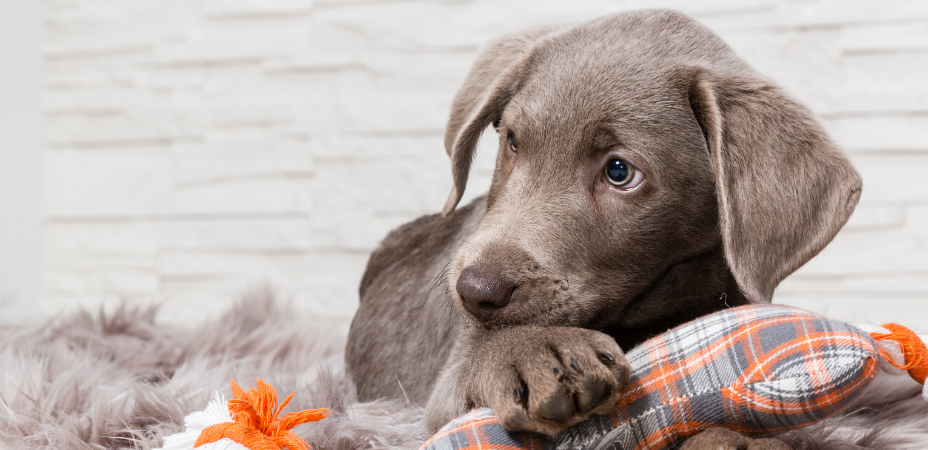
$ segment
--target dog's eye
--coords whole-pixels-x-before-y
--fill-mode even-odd
[[[630,165],[621,159],[614,158],[607,162],[604,170],[606,180],[612,185],[618,187],[628,187],[636,178],[636,171],[633,166]]]
[[[507,139],[509,147],[511,151],[516,152],[517,150],[516,144],[516,140],[514,134],[510,131],[508,132],[507,133]]]

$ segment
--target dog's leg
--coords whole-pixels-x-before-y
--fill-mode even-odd
[[[610,336],[593,330],[565,327],[517,326],[498,330],[486,331],[467,330],[458,342],[430,398],[427,408],[427,424],[433,430],[471,408],[488,406],[494,410],[502,425],[509,430],[534,431],[553,436],[568,427],[594,415],[605,413],[616,400],[619,392],[629,378],[630,368],[621,349]]]
[[[758,439],[754,439],[732,430],[721,428],[712,428],[696,435],[685,441],[679,450],[791,450],[789,446],[779,440],[768,438]]]

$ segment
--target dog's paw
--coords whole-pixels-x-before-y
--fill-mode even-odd
[[[570,426],[595,415],[607,412],[617,400],[619,392],[628,380],[631,370],[621,349],[610,336],[596,331],[577,328],[555,327],[516,327],[506,330],[499,330],[496,337],[482,347],[480,358],[481,375],[472,381],[479,383],[485,401],[496,413],[502,425],[510,431],[534,431],[553,436]]]
[[[763,439],[753,439],[735,431],[722,428],[713,428],[702,432],[686,440],[679,450],[791,450],[789,446],[779,440],[767,438]]]

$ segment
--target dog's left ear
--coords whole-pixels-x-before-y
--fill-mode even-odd
[[[464,192],[478,139],[485,129],[500,118],[504,108],[519,89],[530,69],[532,49],[550,35],[560,29],[559,24],[533,27],[503,36],[490,44],[482,51],[455,98],[445,132],[444,143],[452,164],[453,188],[443,209],[445,217],[454,211]]]
[[[857,204],[862,188],[861,178],[844,154],[830,139],[810,111],[789,97],[781,89],[745,68],[721,73],[706,68],[693,68],[683,71],[682,80],[693,112],[707,139],[716,176],[721,231],[727,263],[743,293],[752,302],[770,302],[775,288],[782,280],[822,250],[846,222]]]

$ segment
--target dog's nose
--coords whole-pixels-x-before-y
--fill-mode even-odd
[[[467,267],[462,272],[457,282],[456,289],[458,293],[462,298],[465,309],[478,318],[487,320],[495,313],[509,303],[511,295],[516,286],[513,282],[499,275],[479,271],[473,267]]]

